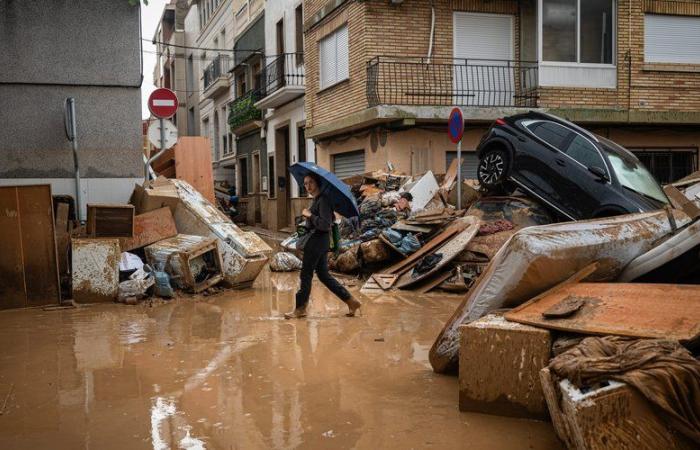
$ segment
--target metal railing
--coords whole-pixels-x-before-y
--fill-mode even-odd
[[[227,73],[231,67],[231,57],[225,54],[218,54],[204,70],[203,75],[203,82],[205,90],[220,77],[227,76]]]
[[[228,122],[229,126],[232,130],[245,124],[253,120],[260,120],[262,116],[261,110],[255,107],[255,103],[261,99],[260,89],[256,89],[254,90],[250,90],[238,97],[229,104],[229,113]]]
[[[502,106],[537,107],[538,67],[536,62],[501,60],[484,60],[468,59],[377,56],[367,62],[367,98],[370,106],[385,105],[465,106],[492,107]]]
[[[303,53],[286,53],[267,58],[269,62],[261,72],[259,82],[262,97],[269,95],[282,88],[288,86],[299,86],[303,87],[305,84],[305,75]]]

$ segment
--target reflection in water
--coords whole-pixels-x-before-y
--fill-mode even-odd
[[[0,394],[15,388],[0,422],[0,449],[186,449],[399,448],[462,448],[467,441],[472,448],[560,448],[549,424],[461,413],[457,409],[457,378],[434,375],[428,365],[428,348],[457,303],[453,298],[385,294],[377,299],[366,298],[361,317],[350,319],[343,316],[343,305],[316,282],[312,291],[311,316],[306,320],[284,321],[280,315],[292,307],[297,274],[271,274],[265,271],[251,290],[232,291],[214,297],[184,298],[156,306],[101,305],[48,312],[33,310],[0,312],[0,340],[5,344],[0,357]]]

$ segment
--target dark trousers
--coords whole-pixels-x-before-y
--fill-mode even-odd
[[[307,242],[304,248],[300,278],[301,283],[300,288],[296,294],[296,308],[305,307],[308,303],[312,285],[313,275],[315,271],[319,279],[330,291],[343,301],[346,302],[351,296],[347,289],[338,282],[329,272],[327,260],[327,256],[330,240],[329,233],[324,233],[314,232]]]

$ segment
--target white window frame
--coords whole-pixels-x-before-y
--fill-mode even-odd
[[[544,60],[543,53],[543,0],[538,0],[538,31],[537,35],[538,43],[538,59],[541,65],[550,65],[560,67],[588,67],[592,68],[603,67],[615,67],[617,62],[617,0],[612,0],[612,61],[610,64],[604,63],[581,63],[581,44],[580,28],[581,10],[581,0],[577,0],[576,5],[576,62],[562,61],[554,61]]]
[[[349,33],[348,24],[345,23],[318,41],[319,61],[319,88],[322,90],[329,88],[342,82],[349,79],[350,65]],[[334,49],[335,57],[332,62],[335,74],[333,78],[326,80],[323,77],[323,63],[324,65],[322,47],[323,43],[331,39],[334,39]],[[338,59],[339,61],[338,52],[339,44],[343,44],[339,41],[338,36],[343,29],[345,29],[345,34],[347,37],[347,53],[347,61],[346,65],[347,69],[347,73],[338,73]]]

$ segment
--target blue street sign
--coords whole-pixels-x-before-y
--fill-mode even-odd
[[[451,112],[448,121],[448,133],[451,141],[456,144],[461,141],[464,131],[464,121],[462,112],[460,108],[455,107]]]

